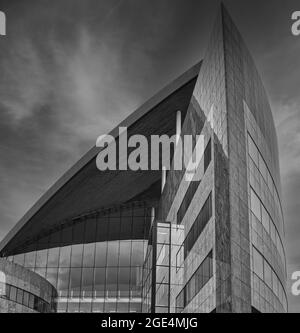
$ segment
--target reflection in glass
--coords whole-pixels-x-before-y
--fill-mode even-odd
[[[68,312],[72,312],[74,313],[79,312],[79,304],[80,303],[76,302],[69,301],[68,306]]]
[[[79,297],[80,293],[81,279],[81,273],[82,269],[80,268],[71,268],[70,277],[70,286],[69,284],[70,297]]]
[[[92,302],[90,301],[81,301],[80,306],[80,312],[83,313],[90,313],[91,311],[92,306]]]
[[[137,313],[141,312],[141,303],[139,302],[131,302],[130,305],[130,312],[139,312]]]
[[[57,275],[58,269],[56,268],[47,268],[46,277],[46,278],[56,289],[57,281]]]
[[[59,257],[59,248],[52,248],[48,250],[48,258],[47,267],[58,267]]]
[[[83,267],[94,267],[95,248],[95,244],[93,243],[89,243],[91,244],[84,244],[83,264]]]
[[[98,267],[104,267],[106,266],[107,250],[107,242],[101,242],[96,244],[96,251],[95,266]]]
[[[111,313],[116,312],[116,302],[105,302],[105,306],[104,311],[107,313]]]
[[[139,266],[143,264],[144,258],[144,242],[142,241],[133,241],[132,244],[131,264],[131,266]]]
[[[110,266],[118,266],[119,250],[119,241],[110,241],[112,242],[108,242],[107,259],[107,265]]]
[[[68,295],[69,283],[69,279],[70,269],[68,268],[59,268],[58,273],[57,287],[58,295],[61,297],[65,297]]]
[[[120,249],[119,262],[119,266],[130,266],[131,242],[132,241],[120,241]]]
[[[30,252],[25,254],[25,267],[30,268],[34,268],[35,266],[35,264],[36,252]]]
[[[94,295],[96,297],[104,297],[105,293],[105,285],[106,275],[105,268],[95,268],[95,275],[94,288],[95,292]]]
[[[41,250],[36,252],[36,267],[46,267],[47,261],[48,251],[46,248],[45,250]]]
[[[127,302],[118,302],[117,305],[117,312],[122,313],[127,313],[129,309],[129,303]]]
[[[131,267],[131,276],[130,283],[131,281],[130,288],[131,297],[139,297],[141,293],[142,279],[142,268],[140,267]]]
[[[92,312],[98,312],[103,313],[104,309],[104,302],[103,300],[99,300],[97,299],[93,301],[92,306]]]
[[[82,297],[92,297],[93,295],[93,289],[94,273],[94,269],[92,268],[83,268],[82,273],[82,280],[81,285],[82,283],[81,293]]]
[[[120,297],[124,297],[128,298],[129,296],[130,275],[130,267],[121,267],[119,268],[118,281],[118,288]]]
[[[84,244],[75,244],[77,245],[72,245],[71,260],[71,267],[81,267],[82,265],[83,246],[83,245]]]
[[[71,246],[60,247],[60,253],[59,266],[62,267],[70,267],[71,250]]]
[[[116,267],[108,267],[106,271],[106,287],[107,297],[115,297],[117,296],[118,284],[118,268]]]

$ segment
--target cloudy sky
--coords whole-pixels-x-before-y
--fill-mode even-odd
[[[121,120],[170,81],[201,59],[204,53],[207,40],[219,1],[205,0],[47,0],[0,0],[0,9],[7,15],[7,37],[0,37],[0,240],[48,188],[95,143],[96,138],[118,124]],[[264,81],[271,103],[278,133],[286,227],[286,238],[289,273],[300,268],[300,57],[300,38],[291,34],[291,13],[300,9],[299,0],[224,0],[225,4],[231,13],[252,53]],[[300,311],[300,298],[290,296],[290,311]]]

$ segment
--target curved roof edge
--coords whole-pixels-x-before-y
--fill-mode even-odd
[[[25,214],[9,232],[0,243],[0,252],[4,249],[9,242],[21,229],[43,206],[50,199],[88,163],[99,153],[99,148],[94,146],[79,160],[56,181]],[[119,127],[129,127],[135,123],[139,119],[145,115],[166,98],[192,79],[198,76],[201,67],[202,61],[200,61],[173,81],[166,86],[132,113],[113,129],[108,133],[117,139],[119,132]]]

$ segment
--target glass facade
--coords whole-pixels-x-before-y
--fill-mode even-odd
[[[106,213],[105,216],[87,216],[70,227],[55,232],[37,242],[36,247],[46,246],[45,249],[38,250],[20,254],[9,259],[20,264],[46,278],[58,290],[58,312],[141,312],[142,296],[142,269],[145,258],[145,254],[147,243],[144,236],[149,232],[150,222],[149,208],[142,206],[141,207],[131,206]],[[73,245],[65,245],[66,241],[70,241]],[[75,242],[84,240],[81,244]]]
[[[252,249],[252,274],[251,278],[252,284],[252,298],[253,306],[258,310],[262,312],[285,312],[288,310],[287,299],[285,288],[286,274],[286,266],[285,253],[283,241],[284,231],[284,223],[280,198],[280,187],[276,175],[276,167],[271,156],[270,147],[267,143],[247,104],[244,104],[247,128],[248,173],[249,177],[249,212]]]

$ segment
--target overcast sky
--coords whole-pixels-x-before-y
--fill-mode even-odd
[[[97,136],[110,130],[148,98],[203,57],[207,40],[220,1],[180,0],[41,0],[0,0],[0,9],[7,15],[7,37],[0,37],[0,240],[48,188],[94,144]],[[225,3],[251,51],[265,84],[271,103],[278,133],[286,229],[286,239],[289,273],[300,268],[300,86],[300,38],[291,34],[291,13],[300,9],[299,0],[226,0]],[[300,311],[300,297],[290,297],[290,311]]]

